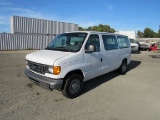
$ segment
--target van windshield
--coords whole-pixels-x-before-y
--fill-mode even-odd
[[[137,43],[134,39],[130,39],[130,43]]]
[[[87,33],[63,33],[65,34],[61,34],[54,38],[52,42],[48,45],[46,49],[49,50],[65,51],[66,52],[77,52],[81,49],[81,45],[82,46],[85,39],[87,35]]]

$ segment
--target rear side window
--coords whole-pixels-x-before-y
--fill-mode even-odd
[[[129,48],[130,46],[130,44],[128,38],[123,36],[117,36],[117,41],[120,49],[125,48]]]
[[[118,46],[116,37],[112,35],[102,35],[102,37],[104,45],[105,50],[111,50],[118,49]]]

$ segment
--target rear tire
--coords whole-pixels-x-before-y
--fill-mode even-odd
[[[121,65],[118,69],[118,72],[123,75],[126,74],[127,70],[127,61],[125,60],[123,60]]]
[[[74,98],[78,96],[81,91],[83,84],[82,77],[81,76],[77,74],[74,74],[70,76],[66,79],[66,82],[64,86],[64,89],[62,91],[63,95],[69,98]]]

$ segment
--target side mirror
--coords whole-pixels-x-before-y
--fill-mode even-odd
[[[95,49],[94,45],[89,45],[87,50],[84,51],[87,53],[91,53],[95,51]]]

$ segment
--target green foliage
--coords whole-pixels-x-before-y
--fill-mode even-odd
[[[155,38],[160,38],[160,32],[156,33],[155,34]]]
[[[151,29],[147,27],[146,27],[143,32],[142,32],[138,30],[137,34],[138,38],[160,38],[160,31],[158,31],[158,33],[155,32]]]
[[[87,30],[88,31],[92,31],[92,27],[90,25]]]
[[[101,32],[103,32],[103,28],[99,27],[98,27],[96,31]]]
[[[115,32],[115,29],[114,28],[110,28],[110,31],[108,32],[113,33]]]
[[[78,30],[81,31],[85,31],[84,28],[80,27],[78,27]]]
[[[157,34],[157,37],[160,38],[160,28]]]
[[[155,37],[155,33],[152,29],[148,28],[145,28],[144,33],[145,34],[143,34],[145,38],[154,38]]]
[[[90,26],[87,28],[85,28],[79,27],[79,31],[86,31],[84,30],[89,31],[93,31],[106,32],[114,33],[115,31],[115,29],[114,28],[110,28],[110,26],[108,25],[99,24],[98,26]]]
[[[97,31],[98,26],[97,28],[97,26],[93,26],[92,29],[93,31]]]
[[[143,38],[143,32],[142,32],[138,30],[137,34],[138,38]]]
[[[103,26],[104,25],[100,24],[99,23],[98,28],[103,28]]]
[[[111,26],[107,25],[100,24],[97,26],[89,26],[88,28],[84,28],[80,27],[77,29],[80,31],[94,31],[105,32],[114,33],[115,31],[115,29],[110,27]],[[160,29],[157,34],[156,32],[155,32],[151,29],[147,27],[146,27],[143,32],[139,30],[138,30],[137,34],[138,38],[160,38]]]

